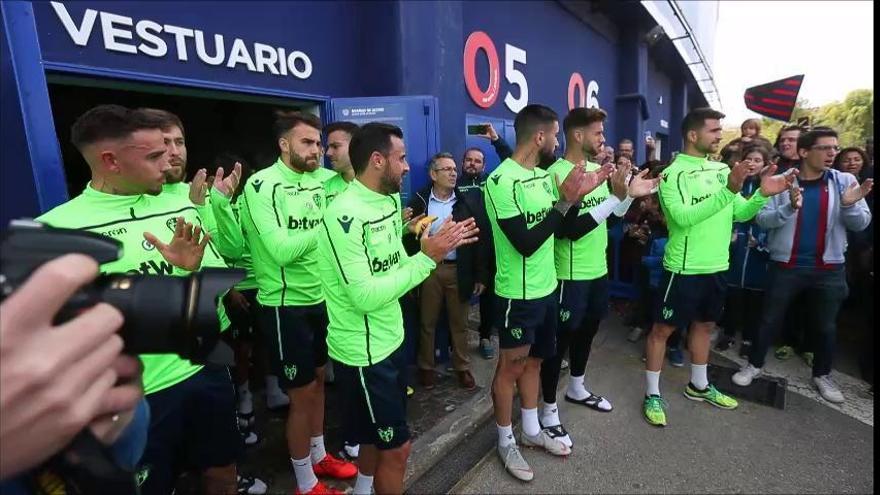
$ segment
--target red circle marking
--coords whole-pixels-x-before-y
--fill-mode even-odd
[[[573,72],[569,80],[567,96],[568,96],[568,108],[571,110],[577,107],[584,107],[586,102],[586,90],[583,78],[579,72]],[[579,105],[575,105],[574,98],[574,92],[575,88],[579,88]]]
[[[500,69],[498,56],[494,43],[486,33],[481,31],[474,31],[467,39],[464,51],[463,62],[463,71],[466,87],[469,95],[475,104],[482,108],[489,108],[494,104],[498,97],[500,86]],[[477,52],[482,49],[486,54],[489,65],[489,87],[484,91],[480,88],[475,73]]]

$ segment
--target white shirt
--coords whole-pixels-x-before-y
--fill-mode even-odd
[[[429,195],[426,215],[436,216],[437,220],[430,225],[430,235],[434,235],[439,229],[445,219],[452,215],[452,210],[456,200],[454,189],[450,197],[445,200],[438,199],[434,194],[433,187]],[[457,255],[454,249],[444,258],[447,260],[456,260]]]

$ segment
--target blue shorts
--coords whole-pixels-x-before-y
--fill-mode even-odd
[[[242,437],[238,427],[235,392],[228,368],[209,365],[182,382],[146,396],[150,409],[150,424],[147,442],[138,470],[138,480],[143,495],[158,494],[166,495],[172,491],[178,475],[185,470],[202,470],[212,467],[226,466],[236,463],[243,449]]]
[[[333,365],[336,386],[340,388],[340,395],[342,399],[341,410],[345,412],[344,427],[344,435],[349,442],[376,446],[379,450],[387,450],[399,447],[411,439],[406,419],[406,374],[405,346],[401,345],[397,350],[383,360],[370,366],[358,367],[345,364],[334,360]]]
[[[559,291],[559,331],[572,331],[580,326],[584,320],[592,320],[601,321],[608,314],[609,299],[608,282],[607,275],[593,280],[560,280]]]
[[[496,304],[496,325],[499,330],[500,349],[510,349],[530,345],[529,356],[542,359],[548,359],[556,355],[556,334],[558,323],[558,297],[556,291],[542,298],[531,300],[509,299],[498,296]]]

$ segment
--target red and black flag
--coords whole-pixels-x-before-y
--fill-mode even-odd
[[[803,81],[804,75],[797,75],[746,89],[744,97],[746,107],[755,112],[770,118],[788,122],[790,119],[796,103],[797,97]]]

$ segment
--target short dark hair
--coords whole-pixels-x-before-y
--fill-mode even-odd
[[[387,156],[391,149],[391,137],[395,136],[403,140],[403,132],[399,127],[381,122],[371,122],[360,127],[352,136],[349,146],[349,155],[354,172],[358,174],[364,171],[367,167],[369,159],[373,152],[377,152]]]
[[[304,112],[284,110],[275,111],[274,131],[277,139],[281,137],[299,124],[303,124],[321,131],[322,127],[320,118],[312,114]]]
[[[462,156],[462,161],[464,161],[464,159],[469,152],[474,151],[479,152],[481,155],[484,161],[485,161],[485,154],[481,148],[477,147],[468,147],[464,152]]]
[[[517,144],[523,143],[529,140],[540,125],[548,125],[559,121],[558,116],[555,111],[545,105],[537,104],[531,104],[526,106],[517,113],[514,122],[514,128],[516,135]]]
[[[352,136],[359,127],[357,124],[351,122],[345,121],[340,121],[331,123],[324,127],[325,136],[329,136],[332,132],[341,131],[345,132],[351,136]]]
[[[625,139],[621,139],[618,144],[618,150],[620,146],[624,144],[628,144],[632,145],[634,144],[633,141],[627,138],[623,138]]]
[[[162,129],[166,131],[175,126],[179,128],[184,136],[185,138],[185,130],[181,120],[178,116],[173,113],[162,109],[148,108],[139,108],[138,111],[141,111],[150,116],[162,121],[163,125]]]
[[[71,128],[71,141],[78,150],[82,151],[85,146],[106,139],[121,139],[129,136],[137,131],[147,129],[163,130],[163,121],[142,110],[135,110],[119,105],[106,104],[93,107],[76,119]]]
[[[854,152],[858,153],[861,157],[863,161],[863,167],[867,167],[870,165],[870,161],[868,157],[867,152],[863,149],[859,147],[847,147],[840,150],[840,151],[835,158],[833,164],[833,169],[841,170],[841,166],[844,155],[848,153]]]
[[[682,122],[681,127],[682,136],[685,137],[689,131],[702,129],[705,125],[705,121],[711,119],[722,119],[726,116],[724,113],[708,107],[700,107],[692,110],[685,116]]]
[[[816,142],[819,138],[828,137],[832,137],[837,138],[838,136],[837,132],[830,128],[824,127],[819,127],[800,134],[797,141],[797,150],[806,149],[810,149]]]
[[[603,110],[598,108],[588,108],[578,107],[570,111],[566,116],[563,122],[563,129],[566,135],[572,130],[588,126],[593,123],[598,122],[604,122],[607,117],[607,113]]]
[[[787,125],[782,127],[777,134],[775,142],[773,144],[773,148],[778,148],[781,137],[783,133],[791,131],[797,131],[800,133],[806,132],[804,128],[798,125],[793,124],[791,125]]]

